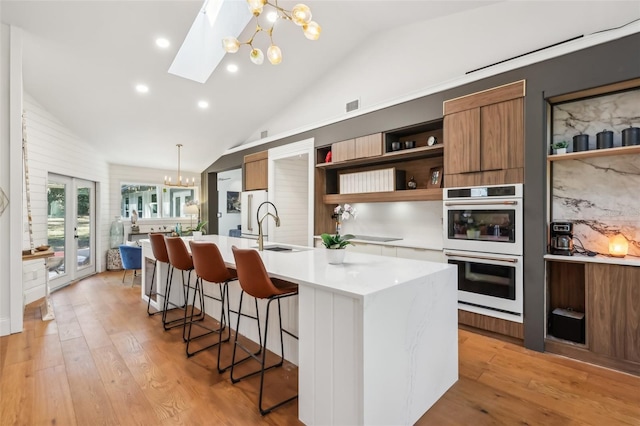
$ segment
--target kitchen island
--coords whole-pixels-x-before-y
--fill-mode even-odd
[[[344,265],[329,265],[325,257],[327,249],[291,246],[289,251],[270,251],[267,243],[261,256],[269,275],[299,284],[298,302],[283,306],[283,321],[299,331],[298,351],[286,358],[299,365],[299,419],[306,424],[374,425],[379,424],[414,424],[458,379],[457,310],[457,280],[455,267],[444,264],[348,252]],[[257,244],[254,240],[211,235],[202,238],[218,245],[228,267],[235,267],[231,247],[252,248]],[[154,259],[148,240],[143,242],[143,256]],[[164,269],[156,275],[157,283],[164,283]],[[230,285],[230,293],[240,293],[239,285]],[[255,340],[250,331],[240,330],[242,334]],[[233,308],[237,307],[237,296],[230,301]],[[220,309],[208,309],[209,314],[216,314]],[[270,350],[280,353],[275,344]],[[147,281],[143,269],[143,283]]]

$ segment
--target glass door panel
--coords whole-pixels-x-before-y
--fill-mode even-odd
[[[95,272],[95,183],[74,178],[50,174],[48,178],[47,191],[48,195],[47,228],[48,244],[54,249],[54,256],[48,262],[50,288],[54,290]]]
[[[54,252],[54,257],[48,260],[47,264],[49,272],[49,279],[52,280],[66,275],[65,266],[67,225],[66,220],[67,192],[68,181],[62,177],[58,178],[50,177],[47,187],[47,196],[48,200],[47,209],[47,244],[51,246]]]
[[[76,196],[75,237],[76,243],[76,271],[78,271],[77,277],[86,275],[95,272],[95,254],[93,249],[94,245],[95,235],[93,215],[94,216],[94,192],[95,184],[92,182],[79,180],[75,179],[74,185]]]

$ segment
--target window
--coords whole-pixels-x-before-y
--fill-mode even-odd
[[[171,187],[160,185],[130,184],[121,184],[121,216],[124,218],[130,218],[133,210],[136,210],[139,218],[163,218],[186,217],[185,211],[185,204],[196,199],[195,195],[198,188]]]

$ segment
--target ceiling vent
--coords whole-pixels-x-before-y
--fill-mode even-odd
[[[346,104],[346,112],[350,112],[359,109],[359,101],[360,100],[356,99]]]
[[[265,130],[261,132],[261,139],[267,138],[268,134],[268,132],[269,131]]]

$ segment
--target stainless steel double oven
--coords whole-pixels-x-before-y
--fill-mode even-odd
[[[460,309],[517,322],[523,322],[523,184],[503,185],[484,186],[461,188],[445,188],[444,193],[443,211],[444,223],[444,253],[449,263],[458,266],[458,296]]]

